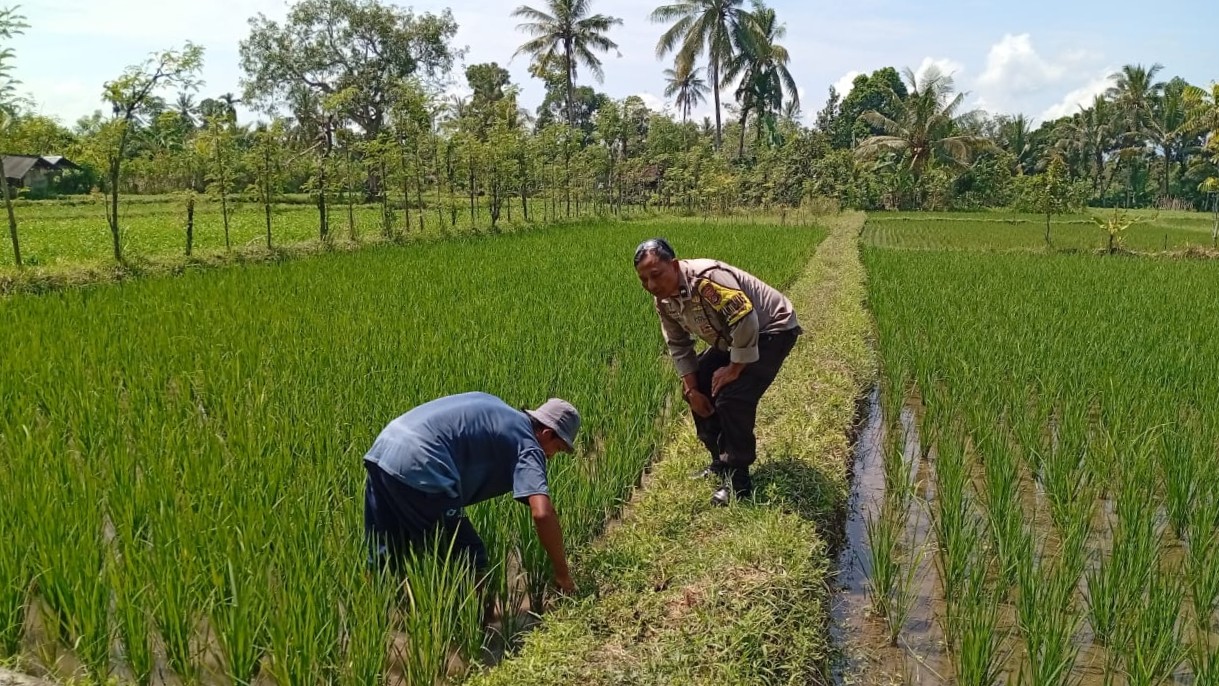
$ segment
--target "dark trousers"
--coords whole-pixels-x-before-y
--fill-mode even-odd
[[[796,343],[800,330],[796,329],[774,334],[764,334],[759,337],[759,360],[746,366],[737,380],[720,389],[719,395],[712,398],[715,410],[711,416],[705,418],[694,416],[698,437],[710,452],[713,465],[719,462],[725,467],[735,470],[747,470],[756,459],[756,439],[754,431],[758,403],[775,378],[783,363]],[[699,356],[698,389],[710,398],[714,372],[730,363],[729,353],[710,347]]]
[[[445,554],[451,541],[455,559],[459,556],[481,573],[487,569],[487,553],[483,542],[465,515],[460,500],[440,494],[433,494],[414,489],[370,462],[365,462],[366,471],[365,504],[365,537],[369,547],[370,563],[375,566],[389,566],[399,572],[411,550],[424,550],[435,541],[441,546],[439,554]]]

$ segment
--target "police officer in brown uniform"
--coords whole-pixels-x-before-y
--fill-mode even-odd
[[[720,476],[720,484],[712,498],[713,504],[727,505],[733,496],[746,497],[753,493],[749,468],[756,459],[755,419],[758,402],[773,381],[801,332],[792,304],[782,293],[745,271],[719,261],[707,259],[677,259],[673,248],[661,237],[639,244],[633,262],[644,289],[653,295],[666,343],[683,385],[683,395],[691,408],[699,438],[711,453],[711,465],[702,473]],[[695,336],[710,346],[700,354],[695,353]]]

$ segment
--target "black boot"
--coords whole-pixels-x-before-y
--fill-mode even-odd
[[[742,499],[749,498],[752,494],[753,483],[747,469],[729,470],[723,483],[714,493],[711,500],[712,504],[718,506],[727,506],[734,499]]]
[[[691,475],[691,480],[697,480],[712,476],[717,478],[717,480],[721,480],[729,468],[721,459],[712,459],[708,466],[701,470]]]

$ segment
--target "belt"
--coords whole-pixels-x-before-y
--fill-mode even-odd
[[[759,340],[765,339],[768,340],[776,337],[789,335],[796,336],[802,335],[803,331],[800,325],[792,328],[776,332],[772,332],[759,334]]]

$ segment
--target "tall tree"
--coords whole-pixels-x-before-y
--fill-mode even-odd
[[[678,64],[693,65],[705,51],[707,58],[715,111],[715,143],[717,151],[722,145],[722,122],[720,88],[724,80],[724,73],[735,55],[733,38],[741,28],[741,24],[753,19],[744,8],[744,0],[678,0],[677,2],[656,8],[649,17],[655,23],[672,23],[657,41],[656,52],[659,59],[676,51]]]
[[[679,63],[672,68],[664,71],[666,86],[664,93],[665,97],[675,97],[674,104],[681,113],[683,123],[687,122],[692,109],[706,101],[706,96],[710,89],[702,76],[702,68],[696,68],[690,63]]]
[[[156,92],[161,88],[175,87],[181,91],[195,90],[199,83],[197,75],[202,66],[203,51],[201,47],[188,42],[182,50],[168,50],[154,54],[142,64],[130,66],[116,79],[105,84],[104,89],[105,99],[111,103],[113,117],[104,127],[103,134],[109,189],[107,216],[116,261],[123,262],[119,208],[120,185],[122,169],[135,125],[140,117],[154,115],[160,102]]]
[[[232,210],[230,202],[237,174],[238,155],[236,129],[229,121],[226,114],[217,114],[208,118],[197,139],[200,146],[208,183],[207,191],[219,200],[221,207],[226,251],[231,250],[230,229]]]
[[[966,116],[959,112],[964,98],[964,93],[955,93],[953,79],[932,66],[920,78],[907,68],[904,73],[909,85],[909,95],[900,104],[895,119],[876,111],[865,112],[862,117],[867,123],[882,130],[882,134],[870,137],[859,144],[855,154],[862,158],[875,158],[889,151],[904,156],[917,184],[929,164],[939,158],[962,166],[968,163],[974,152],[990,145],[984,137],[960,132],[962,119]]]
[[[18,14],[15,8],[0,9],[0,52],[0,132],[9,133],[16,115],[15,97],[17,81],[11,77],[12,61],[15,55],[10,43],[17,35],[21,35],[28,26],[23,15]],[[17,222],[6,174],[0,169],[0,192],[4,197],[15,263],[18,268],[23,265],[20,248]]]
[[[250,189],[254,192],[264,210],[266,248],[270,251],[273,247],[272,232],[273,203],[280,192],[287,173],[287,157],[285,149],[284,120],[276,119],[269,125],[259,124],[252,135],[252,145],[245,155],[245,164],[253,173],[253,182]]]
[[[1105,94],[1114,101],[1125,117],[1129,134],[1141,135],[1149,122],[1154,103],[1164,90],[1165,84],[1154,79],[1164,67],[1158,63],[1147,67],[1140,65],[1126,65],[1109,77],[1114,82]]]
[[[795,82],[787,66],[790,58],[787,49],[776,42],[786,36],[786,27],[778,23],[775,11],[755,0],[752,20],[738,24],[734,39],[737,52],[724,74],[726,80],[731,81],[739,79],[738,96],[742,111],[739,156],[743,156],[745,133],[748,115],[752,111],[758,113],[760,121],[767,122],[773,127],[774,119],[781,111],[785,100],[799,105],[799,99]]]
[[[517,26],[518,30],[530,35],[532,39],[521,45],[515,54],[530,54],[542,71],[549,71],[560,65],[555,62],[561,59],[565,74],[565,90],[568,126],[575,127],[574,91],[578,65],[584,64],[600,84],[604,76],[601,62],[596,53],[603,53],[618,49],[618,45],[607,36],[610,29],[622,24],[622,20],[602,14],[590,15],[592,0],[546,0],[545,11],[523,5],[514,10],[511,16],[526,20]]]
[[[1013,167],[1010,171],[1014,174],[1030,174],[1034,172],[1037,164],[1037,156],[1036,145],[1030,121],[1024,114],[1013,116],[999,116],[994,120],[995,127],[992,142],[998,147],[1010,153]]]
[[[496,105],[505,97],[505,90],[510,84],[510,74],[495,62],[468,66],[465,71],[467,83],[472,92],[469,100],[467,114],[472,118],[479,138],[484,140],[495,118]]]
[[[1172,171],[1175,167],[1180,175],[1184,175],[1187,149],[1201,145],[1201,131],[1190,116],[1191,102],[1197,99],[1196,91],[1202,90],[1188,84],[1184,79],[1177,77],[1165,84],[1160,96],[1153,101],[1149,120],[1148,131],[1151,142],[1160,149],[1164,161],[1161,178],[1161,194],[1165,199],[1173,195],[1170,185]]]
[[[460,53],[450,47],[458,29],[450,11],[420,14],[375,0],[299,0],[290,10],[283,25],[260,14],[250,20],[250,36],[239,44],[245,101],[268,110],[282,104],[299,103],[306,94],[316,100],[340,95],[331,101],[342,105],[334,114],[340,119],[355,123],[371,140],[382,130],[400,84],[409,77],[438,78],[447,74]]]
[[[844,95],[833,93],[831,99],[837,94],[842,99],[836,109],[831,108],[826,117],[828,126],[825,130],[829,133],[833,147],[840,149],[854,148],[857,143],[871,136],[884,133],[878,128],[870,125],[860,116],[865,112],[874,111],[892,119],[897,118],[901,103],[908,95],[906,86],[897,70],[892,67],[885,67],[867,75],[862,74],[856,77],[849,92]]]
[[[1090,107],[1082,109],[1063,124],[1057,134],[1057,147],[1071,150],[1087,161],[1088,177],[1092,180],[1093,193],[1103,196],[1107,185],[1105,181],[1105,164],[1107,156],[1118,147],[1119,124],[1115,105],[1103,95],[1097,95]]]
[[[174,107],[182,119],[182,120],[189,123],[192,127],[196,125],[196,120],[199,110],[192,94],[183,92],[178,94]]]

